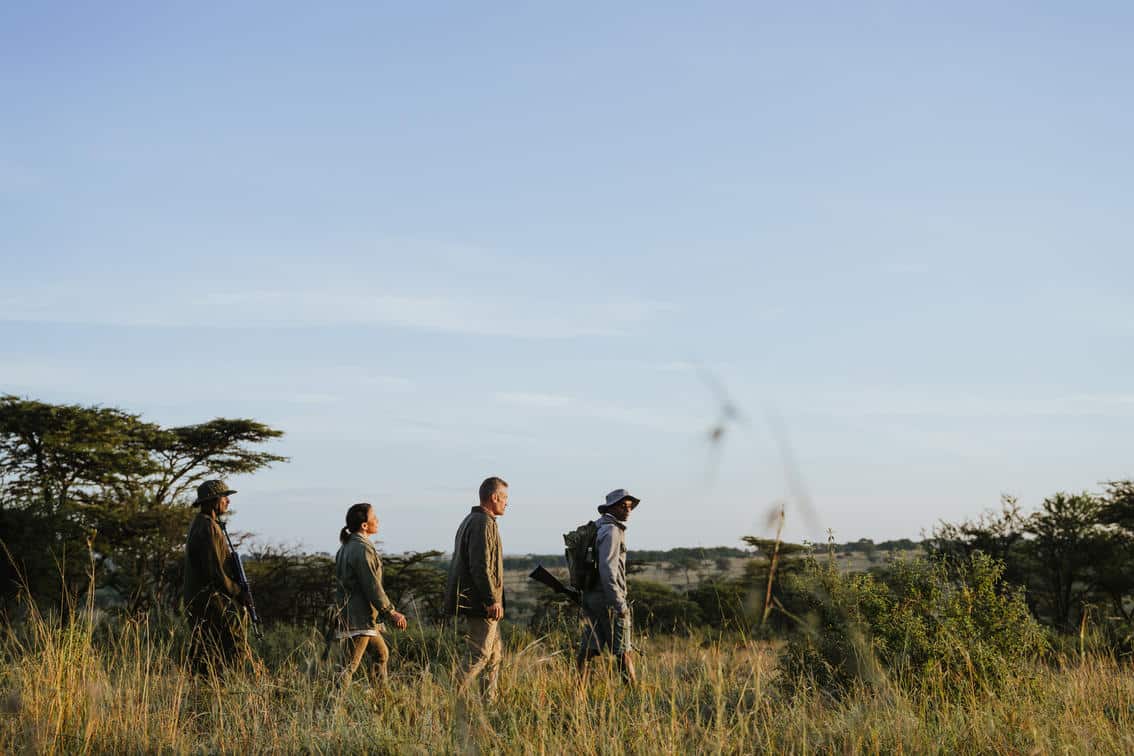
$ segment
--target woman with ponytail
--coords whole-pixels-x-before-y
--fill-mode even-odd
[[[372,679],[384,686],[387,680],[388,649],[381,634],[384,629],[384,620],[388,619],[400,630],[406,629],[406,618],[394,608],[383,590],[381,560],[370,538],[378,532],[378,519],[370,503],[359,503],[351,506],[346,513],[346,525],[340,531],[341,546],[336,555],[337,598],[340,609],[338,638],[346,642],[346,662],[339,677],[341,686],[347,685],[368,649],[373,653],[374,658]]]

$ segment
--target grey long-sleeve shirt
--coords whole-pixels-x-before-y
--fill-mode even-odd
[[[625,539],[626,524],[608,514],[604,515],[595,521],[597,527],[596,548],[599,577],[599,585],[606,601],[620,615],[628,610],[627,597],[626,562],[627,550]]]

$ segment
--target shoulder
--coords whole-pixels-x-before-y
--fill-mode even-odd
[[[621,541],[624,537],[624,528],[608,519],[604,518],[599,520],[595,521],[597,528],[596,538],[601,541]]]
[[[201,539],[206,539],[213,536],[221,535],[221,531],[218,523],[213,519],[199,515],[196,515],[190,524],[188,536],[190,540]]]
[[[487,531],[495,528],[495,520],[483,512],[478,511],[470,513],[468,517],[468,521],[470,529],[478,531]]]
[[[343,544],[339,551],[343,559],[355,559],[366,554],[365,543],[358,539],[352,536],[345,544]]]

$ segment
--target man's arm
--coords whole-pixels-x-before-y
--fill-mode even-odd
[[[628,610],[625,593],[617,583],[615,576],[618,571],[622,533],[621,529],[613,525],[606,525],[599,528],[596,540],[596,551],[598,564],[599,580],[606,598],[614,607],[617,614],[625,614]]]

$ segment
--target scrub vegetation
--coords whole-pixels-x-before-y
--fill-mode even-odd
[[[537,637],[524,628],[510,626],[499,701],[492,707],[454,697],[456,638],[451,629],[416,629],[395,639],[390,687],[376,691],[360,677],[342,696],[332,689],[334,659],[323,662],[320,635],[283,625],[270,630],[258,645],[259,664],[218,678],[193,678],[179,661],[183,642],[180,628],[108,616],[86,608],[65,619],[36,617],[6,629],[2,645],[0,748],[3,752],[228,753],[304,752],[439,753],[477,751],[511,753],[867,752],[1128,753],[1134,750],[1134,678],[1127,666],[1104,652],[1046,658],[1022,653],[1009,655],[989,680],[980,676],[988,667],[889,668],[883,655],[865,673],[846,675],[836,695],[816,683],[810,668],[780,661],[791,657],[793,644],[717,635],[655,636],[643,642],[639,665],[642,684],[636,691],[622,687],[614,670],[592,671],[590,695],[581,696],[575,686],[565,630]]]
[[[562,574],[561,563],[535,556],[510,558],[500,699],[491,706],[455,695],[461,642],[440,608],[446,555],[436,551],[385,556],[385,590],[412,620],[407,633],[390,632],[390,684],[379,689],[360,674],[345,692],[334,688],[339,652],[325,642],[334,575],[329,555],[254,549],[245,561],[266,631],[253,641],[255,663],[214,676],[194,677],[184,662],[187,640],[179,603],[181,547],[189,511],[186,491],[208,475],[248,472],[286,460],[260,448],[282,433],[252,420],[219,418],[194,426],[164,429],[120,410],[0,398],[0,752],[339,753],[343,752],[664,753],[715,752],[1134,753],[1134,676],[1130,661],[1134,608],[1134,482],[1107,482],[1100,493],[1054,494],[1028,514],[1013,500],[975,521],[940,525],[922,542],[796,544],[751,536],[730,547],[630,553],[639,687],[626,688],[611,668],[592,670],[588,691],[579,691],[572,656],[580,625],[576,608],[524,577],[538,560]]]

